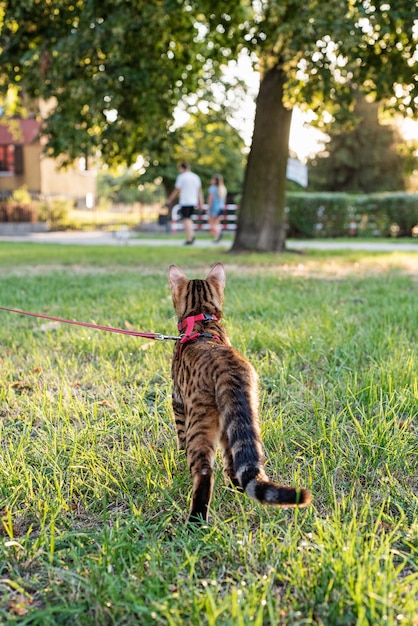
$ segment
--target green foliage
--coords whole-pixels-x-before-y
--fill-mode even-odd
[[[145,153],[163,150],[166,135],[172,122],[174,108],[184,96],[197,91],[219,74],[219,65],[241,45],[234,32],[245,11],[239,3],[230,6],[227,14],[222,4],[213,2],[183,3],[175,0],[133,3],[100,1],[69,3],[63,0],[57,2],[15,0],[3,2],[1,56],[3,93],[11,82],[17,84],[31,98],[41,98],[54,104],[44,124],[49,150],[55,155],[67,155],[70,160],[83,153],[95,155],[98,149],[104,161],[132,162],[139,152]],[[228,46],[222,45],[222,55],[218,51],[225,31],[229,31]]]
[[[315,193],[292,192],[287,194],[287,209],[288,237],[295,237],[339,236],[347,234],[350,214],[350,209],[354,199],[347,194],[327,193]]]
[[[37,222],[38,209],[37,205],[33,204],[27,205],[9,200],[0,202],[0,222],[11,222],[15,223],[30,222]]]
[[[0,201],[0,222],[11,222],[15,223],[20,222],[35,222],[42,218],[39,214],[40,204],[33,200],[31,195],[26,186],[23,186],[11,192],[9,196]]]
[[[62,228],[67,224],[70,211],[73,206],[73,201],[63,197],[54,197],[44,201],[40,208],[40,219],[47,221],[51,230],[58,230]]]
[[[30,192],[28,191],[27,186],[22,186],[12,192],[11,197],[12,201],[19,204],[30,204],[32,200],[32,198]]]
[[[404,178],[405,170],[404,158],[400,155],[398,149],[401,144],[399,133],[394,127],[380,124],[378,118],[378,104],[367,102],[365,98],[361,97],[357,101],[354,111],[355,119],[353,128],[346,129],[333,124],[327,130],[330,138],[325,147],[325,152],[318,154],[310,163],[310,177],[309,186],[311,191],[336,191],[356,193],[368,193],[384,191],[401,191],[406,187]]]
[[[151,182],[144,184],[139,184],[138,171],[131,169],[120,168],[115,172],[104,170],[99,172],[97,183],[97,192],[99,201],[128,204],[138,203],[137,202],[150,204],[163,201],[164,197],[155,183]]]
[[[414,227],[418,226],[418,194],[389,193],[362,195],[326,192],[316,193],[289,192],[287,196],[287,220],[289,237],[333,237],[346,236],[353,228],[352,223],[355,223],[353,234],[371,236],[412,236]]]
[[[349,255],[334,257],[311,255],[300,256],[248,255],[227,265],[228,282],[224,318],[234,344],[252,361],[260,375],[263,431],[270,475],[312,488],[314,505],[305,511],[284,511],[258,506],[226,485],[218,463],[210,527],[191,533],[183,527],[191,487],[184,457],[177,449],[170,405],[170,362],[172,345],[60,325],[1,312],[0,409],[0,516],[2,525],[0,547],[0,620],[6,624],[48,624],[204,625],[265,624],[348,626],[416,621],[417,571],[416,429],[417,347],[417,293],[409,270],[415,255]],[[0,247],[0,300],[14,306],[89,321],[165,332],[175,328],[165,269],[170,261],[181,264],[194,276],[201,276],[220,252],[198,250],[115,247],[109,255],[109,248],[17,244]]]
[[[418,194],[393,193],[371,194],[369,196],[359,197],[357,205],[357,213],[366,216],[371,224],[376,224],[378,231],[382,234],[386,235],[390,234],[400,236],[411,235],[413,228],[418,225]]]
[[[284,100],[289,104],[299,103],[320,114],[325,111],[346,119],[353,102],[352,87],[371,94],[378,100],[391,99],[407,114],[412,114],[416,105],[417,87],[411,62],[416,50],[416,35],[414,31],[414,23],[418,16],[418,7],[411,7],[409,0],[401,0],[395,4],[383,4],[374,0],[366,3],[358,0],[348,3],[342,0],[335,0],[327,7],[319,0],[303,3],[297,0],[269,0],[256,9],[256,21],[251,42],[259,57],[263,74],[273,67],[281,67],[286,75],[286,92]],[[394,87],[398,83],[404,87],[394,93]]]

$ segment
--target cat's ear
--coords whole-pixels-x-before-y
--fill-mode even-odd
[[[170,265],[168,273],[170,289],[173,291],[180,287],[184,282],[188,280],[186,276],[178,267],[174,265]]]
[[[219,262],[214,265],[211,269],[206,278],[206,280],[212,280],[216,282],[220,285],[223,290],[226,283],[226,278],[225,269],[223,264]]]

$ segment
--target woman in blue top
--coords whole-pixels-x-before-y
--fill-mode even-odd
[[[227,192],[222,175],[214,175],[211,180],[211,183],[208,190],[208,200],[209,220],[210,230],[214,235],[214,242],[217,243],[222,239],[222,226],[220,222],[221,214],[225,207],[225,203]]]

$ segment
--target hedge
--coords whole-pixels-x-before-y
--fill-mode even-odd
[[[288,192],[286,212],[287,222],[287,236],[296,238],[339,237],[350,235],[369,236],[418,236],[418,194],[410,194],[402,192],[389,192],[364,195],[330,192],[315,193],[301,192]],[[48,203],[20,202],[18,198],[0,199],[0,222],[17,222],[24,221],[35,222],[39,219],[47,219],[52,228],[60,227],[65,221],[71,201],[57,197]]]
[[[67,222],[69,210],[73,207],[74,201],[63,197],[54,197],[42,202],[37,200],[31,200],[30,195],[28,200],[19,201],[10,196],[5,199],[0,199],[0,223],[36,223],[39,221],[47,221],[50,229],[58,229],[63,227]]]
[[[312,238],[317,237],[338,237],[350,235],[373,236],[418,236],[418,194],[410,194],[402,192],[394,193],[379,193],[364,195],[357,195],[342,193],[323,193],[289,192],[287,196],[287,236],[292,237]]]
[[[38,209],[36,205],[32,204],[23,204],[11,201],[0,201],[0,222],[13,223],[22,223],[20,222],[34,223],[38,221]]]

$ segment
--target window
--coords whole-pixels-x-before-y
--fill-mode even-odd
[[[22,145],[16,145],[11,144],[7,145],[0,145],[0,174],[23,174],[23,149]]]

